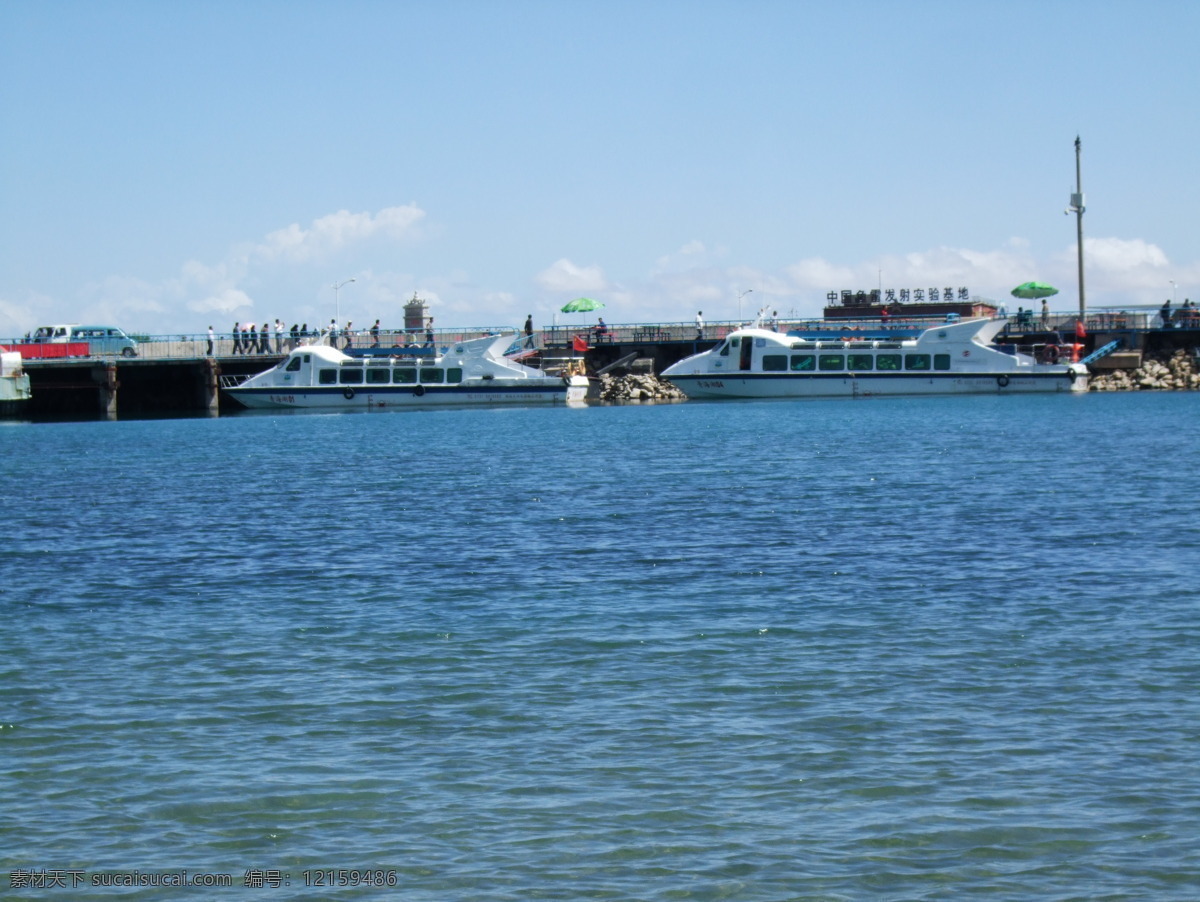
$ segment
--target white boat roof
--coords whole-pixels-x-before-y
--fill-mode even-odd
[[[853,333],[832,334],[827,337],[815,338],[801,338],[756,326],[744,327],[727,334],[726,339],[742,335],[768,339],[775,343],[789,347],[798,342],[815,345],[826,344],[892,342],[902,343],[907,347],[916,347],[924,344],[961,343],[971,342],[986,345],[1005,327],[1007,320],[996,318],[975,318],[949,323],[941,323],[930,326],[916,337],[899,335],[894,338],[881,337],[877,335],[856,337]]]

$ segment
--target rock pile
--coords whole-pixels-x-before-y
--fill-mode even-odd
[[[675,386],[650,374],[632,374],[615,377],[609,374],[604,374],[599,377],[600,385],[600,401],[674,401],[685,400],[686,396]]]
[[[1182,348],[1170,354],[1161,353],[1145,357],[1142,364],[1138,369],[1130,371],[1119,369],[1104,374],[1092,376],[1089,382],[1089,390],[1098,391],[1177,390],[1200,390],[1200,373],[1192,354]]]

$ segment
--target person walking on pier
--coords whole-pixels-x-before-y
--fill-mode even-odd
[[[276,318],[274,325],[275,349],[275,354],[282,354],[282,345],[283,341],[284,325],[282,321]]]
[[[1042,298],[1041,305],[1040,325],[1043,330],[1048,330],[1049,326],[1049,310],[1047,301]]]
[[[1168,329],[1172,328],[1172,320],[1171,301],[1169,299],[1165,301],[1160,310],[1160,314],[1163,329]]]
[[[533,323],[532,316],[530,313],[527,317],[524,327],[524,332],[526,336],[532,336],[533,332]]]
[[[353,337],[352,322],[348,320],[344,332],[345,342],[344,349],[347,350],[351,349],[353,345]]]
[[[215,335],[213,327],[209,324],[207,331],[207,345],[206,356],[211,357],[214,355],[214,341]]]
[[[697,331],[696,340],[704,340],[704,323],[702,311],[698,311],[696,318],[696,325]]]
[[[236,321],[232,331],[233,343],[231,354],[234,355],[241,355],[240,327],[240,323]]]
[[[381,328],[379,319],[377,319],[369,330],[372,340],[371,348],[378,348],[380,345],[380,334]]]
[[[249,355],[256,353],[257,343],[256,329],[254,322],[249,322],[243,325],[242,337],[243,353]]]

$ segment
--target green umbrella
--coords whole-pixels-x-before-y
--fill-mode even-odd
[[[585,297],[581,297],[570,301],[561,308],[561,311],[565,313],[580,312],[588,312],[603,308],[604,304],[593,299]]]
[[[1014,297],[1026,299],[1036,299],[1045,298],[1056,295],[1059,290],[1047,284],[1033,281],[1022,284],[1013,289],[1011,293]]]

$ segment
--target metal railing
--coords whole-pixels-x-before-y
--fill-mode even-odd
[[[184,360],[212,357],[227,359],[280,357],[301,344],[330,344],[329,334],[310,331],[306,334],[293,336],[290,332],[264,334],[256,332],[252,340],[249,334],[214,333],[210,354],[208,334],[132,335],[137,344],[135,357],[131,358],[101,350],[90,350],[85,354],[70,354],[65,359],[105,360],[109,359]],[[462,329],[433,330],[433,346],[428,343],[430,335],[426,330],[381,330],[377,337],[366,331],[353,333],[349,336],[351,352],[378,349],[395,349],[398,355],[413,347],[445,347],[461,341],[504,333],[518,337],[514,327],[478,327]],[[23,339],[0,340],[0,345],[16,347],[49,348],[54,344],[31,343]],[[347,349],[347,335],[340,331],[335,338],[337,349]],[[60,355],[44,360],[49,363],[63,360],[65,356]],[[26,362],[39,363],[39,358],[26,354]],[[73,346],[84,345],[88,342],[75,342]]]
[[[328,343],[328,334],[309,331],[307,335],[293,337],[290,332],[267,334],[265,352],[262,333],[255,332],[252,346],[247,350],[248,337],[227,332],[215,334],[210,355],[208,334],[135,335],[137,359],[149,360],[196,359],[210,356],[224,359],[279,357],[301,343]],[[601,331],[596,323],[558,324],[534,332],[534,342],[539,349],[569,349],[578,335],[591,347],[618,344],[709,341],[718,340],[745,324],[737,321],[706,322],[701,335],[694,322],[607,324]],[[796,332],[808,335],[836,337],[860,332],[914,334],[946,319],[945,315],[893,315],[885,319],[780,319],[774,325],[780,333]],[[1143,331],[1161,328],[1157,311],[1090,311],[1084,319],[1087,332]],[[352,351],[395,348],[399,354],[407,346],[429,346],[426,330],[381,330],[377,338],[367,330],[355,331],[350,337]],[[1022,317],[1010,313],[1006,318],[1013,331],[1060,331],[1063,335],[1074,334],[1076,314],[1051,313],[1044,321],[1039,313],[1025,311]],[[514,335],[514,340],[524,340],[524,333],[510,326],[434,330],[434,346],[442,348],[464,340],[503,333]],[[116,353],[88,352],[87,360],[127,359]],[[28,346],[26,339],[0,340],[0,345],[13,347]],[[1175,328],[1200,328],[1200,318],[1190,322],[1173,324]],[[343,331],[336,336],[336,347],[345,350],[346,336]],[[37,358],[27,354],[26,363],[38,364]],[[766,320],[763,325],[769,329],[773,323]]]

